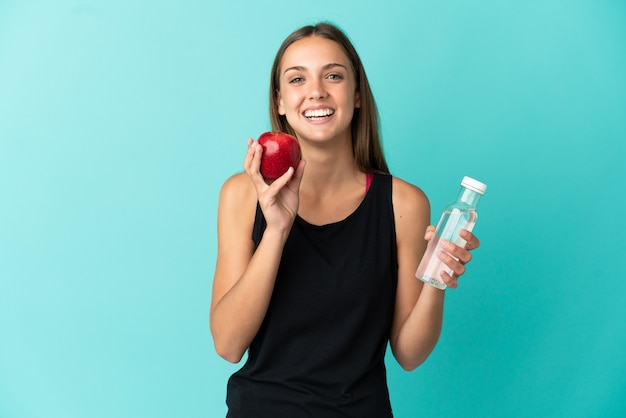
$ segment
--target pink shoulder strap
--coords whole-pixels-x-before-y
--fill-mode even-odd
[[[367,173],[366,176],[366,193],[368,192],[372,182],[374,176],[371,173]]]

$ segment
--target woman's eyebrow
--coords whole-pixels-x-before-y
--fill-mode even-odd
[[[301,66],[292,66],[294,67],[290,67],[286,69],[285,69],[283,73],[287,73],[289,71],[304,71],[305,69],[305,67]]]
[[[338,63],[331,63],[324,65],[321,69],[326,70],[336,67],[341,67],[347,70],[347,68],[345,65]],[[286,69],[285,69],[283,73],[286,73],[290,71],[305,71],[307,67],[301,66],[293,66]]]

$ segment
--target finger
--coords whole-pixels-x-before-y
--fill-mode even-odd
[[[299,190],[299,189],[304,172],[305,167],[306,165],[306,161],[304,160],[300,160],[300,161],[291,180],[290,184],[294,189],[295,190]]]
[[[467,230],[463,229],[459,231],[459,234],[462,239],[463,238],[466,242],[465,249],[470,250],[476,249],[480,246],[480,242],[478,238],[471,232]]]
[[[287,171],[281,176],[272,182],[270,186],[270,189],[280,189],[289,183],[293,176],[294,176],[295,170],[293,167],[289,167]]]
[[[296,168],[292,167],[289,167],[286,173],[285,173],[280,177],[272,182],[271,185],[275,188],[280,188],[285,186],[294,193],[298,194],[306,163],[304,160],[300,160]]]
[[[454,244],[447,240],[441,240],[440,244],[443,249],[449,254],[453,256],[454,258],[458,259],[460,263],[465,264],[471,261],[472,255],[469,251],[455,244]]]
[[[261,161],[263,153],[263,148],[258,142],[254,142],[252,146],[253,150],[253,152],[251,164],[251,168],[254,173],[259,173],[260,176],[260,171]]]
[[[250,172],[252,162],[255,154],[255,142],[250,137],[248,140],[248,146],[246,154],[244,161],[243,167],[246,172]]]
[[[441,278],[448,288],[457,288],[458,286],[458,279],[454,277],[449,275],[446,271],[442,271],[440,275]]]
[[[439,251],[438,257],[442,262],[451,269],[454,274],[458,277],[465,273],[465,265],[454,257],[445,251]]]
[[[435,233],[436,227],[432,225],[431,225],[427,227],[424,237],[425,240],[429,241],[434,237]]]
[[[268,186],[260,172],[261,159],[263,152],[263,147],[256,141],[249,142],[249,146],[244,165],[244,169],[252,181],[258,193],[266,189]]]

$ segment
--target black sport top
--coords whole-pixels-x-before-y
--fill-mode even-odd
[[[229,379],[227,394],[228,418],[297,418],[301,417],[326,418],[342,417],[375,418],[392,418],[384,361],[392,321],[397,283],[396,239],[391,194],[392,177],[388,175],[375,175],[366,196],[357,209],[342,221],[321,226],[311,225],[297,215],[284,249],[270,304],[263,322],[249,349],[246,364]],[[258,204],[252,238],[257,246],[267,225]]]

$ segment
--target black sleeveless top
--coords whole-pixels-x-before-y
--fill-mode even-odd
[[[325,418],[344,417],[367,418],[392,418],[384,359],[392,321],[397,283],[396,239],[391,194],[392,176],[375,174],[370,188],[360,206],[344,220],[321,226],[311,225],[297,215],[285,246],[269,307],[260,329],[251,344],[245,365],[229,379],[227,394],[228,418],[297,418],[302,417]],[[258,204],[252,238],[258,246],[266,225]]]

